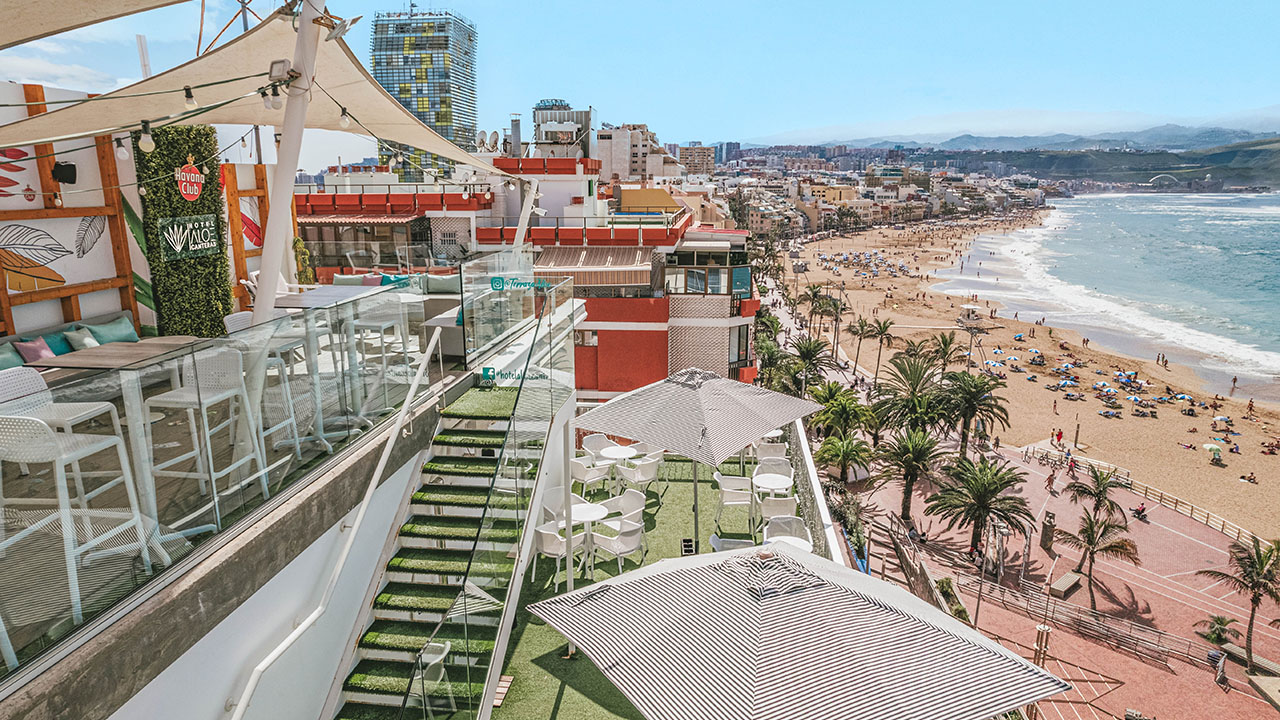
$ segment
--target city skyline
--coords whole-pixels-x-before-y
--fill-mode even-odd
[[[1280,7],[1247,4],[1253,23],[1238,23],[1238,15],[1190,3],[1167,5],[1158,13],[1097,3],[1074,6],[1068,15],[1046,7],[1001,2],[972,17],[940,4],[915,4],[910,15],[900,8],[806,2],[787,14],[718,2],[687,6],[662,1],[635,7],[557,3],[530,8],[483,0],[455,8],[443,2],[426,9],[465,11],[483,38],[477,53],[477,127],[488,130],[504,127],[511,112],[527,113],[542,97],[562,97],[576,107],[595,106],[603,123],[647,123],[663,142],[720,141],[809,143],[902,134],[1003,134],[1084,133],[1138,129],[1167,122],[1208,125],[1235,119],[1238,126],[1266,124],[1280,100],[1261,73],[1235,72],[1206,54],[1182,52],[1168,42],[1192,33],[1230,39],[1236,69],[1273,66],[1280,54],[1263,34],[1280,16]],[[147,34],[153,70],[163,70],[191,59],[197,42],[198,6],[191,2],[55,36],[0,53],[0,70],[9,78],[93,91],[108,90],[141,77],[133,33]],[[407,9],[407,5],[333,0],[328,8],[340,16],[365,15],[345,39],[370,69],[369,40],[374,12]],[[209,0],[203,38],[206,45],[236,10],[234,0]],[[655,17],[706,28],[708,43],[692,46],[684,35],[656,31]],[[349,137],[322,143],[328,155],[367,156],[369,143]],[[710,67],[723,69],[715,83],[680,83],[676,77]],[[256,0],[249,6],[263,15],[272,5]],[[540,22],[550,7],[557,19],[552,27]],[[1197,88],[1195,93],[1168,92],[1171,85]],[[634,83],[637,71],[650,74],[651,82]],[[314,167],[317,154],[307,151],[303,158]]]

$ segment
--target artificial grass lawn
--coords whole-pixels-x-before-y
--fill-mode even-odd
[[[469,540],[476,537],[476,531],[480,524],[480,518],[466,518],[442,516],[423,516],[415,515],[401,527],[400,534],[414,537],[444,539],[462,539]],[[486,520],[486,526],[479,536],[482,541],[503,541],[514,542],[518,540],[518,526],[514,521]]]
[[[447,611],[453,604],[459,592],[459,587],[455,586],[414,584],[404,583],[388,583],[376,597],[374,603],[374,608],[417,611]]]
[[[345,688],[349,690],[396,695],[404,695],[408,688],[413,667],[412,663],[365,660],[360,662],[345,683]],[[483,691],[484,668],[471,669],[471,674],[481,681],[472,683],[467,682],[468,670],[465,666],[453,665],[445,665],[455,699],[460,705],[468,700],[473,700],[479,697]],[[444,682],[426,693],[432,697],[444,697],[449,694]]]
[[[521,499],[514,495],[494,492],[490,502],[490,489],[486,487],[476,487],[437,485],[425,485],[413,494],[413,503],[426,504],[479,507],[490,505],[497,508],[506,509],[516,508]]]
[[[572,660],[562,659],[566,651],[566,638],[527,611],[527,604],[556,595],[551,577],[554,564],[550,559],[540,558],[536,584],[526,577],[502,675],[515,677],[503,704],[492,713],[493,720],[608,720],[615,718],[642,720],[642,716],[590,660],[578,652]],[[660,510],[653,491],[645,515],[649,546],[645,564],[679,555],[681,538],[693,537],[693,501],[692,464],[686,461],[667,461],[661,476],[670,480]],[[706,538],[715,531],[714,520],[718,499],[709,468],[700,467],[698,490],[702,552],[712,552]],[[722,537],[749,537],[746,508],[732,508],[725,511],[721,520]],[[596,577],[598,581],[618,574],[615,561],[602,557],[596,564]],[[724,464],[721,469],[725,474],[738,474],[737,459]],[[638,567],[638,556],[624,560],[624,572]],[[578,576],[575,587],[587,586],[591,581]],[[559,592],[565,592],[562,572]],[[654,484],[654,491],[661,490],[662,484]],[[748,475],[752,465],[745,467]]]
[[[416,623],[379,620],[374,622],[362,638],[360,643],[362,647],[416,652],[422,649],[428,641],[433,641],[432,631],[436,627],[430,623]],[[474,655],[483,655],[493,652],[496,639],[496,627],[473,625],[464,627],[461,623],[445,623],[434,636],[435,643],[451,642],[451,651]]]
[[[477,458],[465,457],[437,456],[431,460],[425,462],[422,469],[424,473],[429,474],[492,477],[497,470],[498,462],[496,458]]]
[[[502,557],[502,562],[492,562],[496,552],[478,552],[473,562],[471,550],[449,550],[401,548],[388,563],[388,569],[395,571],[452,575],[463,575],[470,566],[471,574],[485,577],[510,576],[515,562]]]
[[[508,420],[514,412],[516,402],[519,392],[518,388],[500,387],[491,388],[472,388],[463,393],[460,397],[442,411],[442,417],[455,418]]]
[[[433,443],[439,445],[490,448],[501,448],[506,436],[506,431],[500,430],[477,430],[455,429],[444,429],[434,437]]]
[[[394,706],[368,705],[356,703],[348,703],[343,706],[335,717],[335,720],[400,720],[400,706]]]

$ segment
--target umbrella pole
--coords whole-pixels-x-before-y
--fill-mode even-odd
[[[700,553],[699,507],[698,500],[698,461],[692,461],[692,472],[693,476],[692,483],[693,489],[694,539],[694,546],[695,554]]]

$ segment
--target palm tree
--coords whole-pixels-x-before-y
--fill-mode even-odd
[[[1219,644],[1229,639],[1238,639],[1241,633],[1230,625],[1237,623],[1237,619],[1219,615],[1211,615],[1206,619],[1198,621],[1193,626],[1206,628],[1205,637],[1212,643]]]
[[[782,329],[781,321],[774,315],[770,313],[764,312],[756,317],[756,331],[758,336],[762,336],[775,341]]]
[[[954,332],[935,334],[929,341],[931,348],[931,354],[944,372],[950,364],[960,361],[964,351],[958,341]]]
[[[1024,497],[1006,493],[1025,482],[1025,474],[1003,461],[992,462],[982,457],[978,463],[965,459],[946,470],[948,478],[938,492],[926,499],[926,514],[939,515],[946,519],[948,531],[957,526],[972,526],[970,547],[977,547],[991,519],[999,520],[1019,534],[1025,534],[1035,520]]]
[[[847,485],[850,467],[856,467],[866,471],[873,457],[873,453],[870,447],[865,441],[853,437],[833,435],[825,439],[815,455],[815,460],[830,466],[837,466],[840,472],[839,477],[841,483]]]
[[[872,323],[869,338],[877,340],[877,354],[875,374],[873,381],[873,387],[878,386],[878,378],[880,367],[880,361],[883,348],[892,344],[894,337],[890,331],[893,325],[893,321],[887,320],[877,320]]]
[[[763,384],[768,387],[779,371],[791,357],[774,340],[762,339],[757,341],[756,348],[756,355],[759,366]]]
[[[972,424],[976,420],[980,420],[987,426],[999,424],[1003,429],[1009,427],[1009,415],[1003,398],[994,394],[996,390],[1006,386],[1003,380],[984,375],[975,375],[964,372],[947,372],[944,377],[944,393],[951,416],[960,423],[960,454],[963,459],[967,453],[967,444]]]
[[[1065,487],[1065,492],[1069,494],[1073,502],[1080,504],[1088,502],[1094,514],[1101,514],[1128,524],[1123,511],[1119,503],[1110,497],[1109,493],[1114,490],[1122,489],[1127,486],[1116,477],[1114,471],[1103,471],[1094,466],[1089,466],[1089,480],[1074,480]]]
[[[910,512],[914,487],[917,481],[929,478],[938,462],[944,455],[936,440],[927,433],[919,430],[907,430],[901,433],[879,450],[878,457],[883,467],[883,477],[901,479],[903,486],[903,498],[901,508],[901,518],[906,525],[911,526]]]
[[[1250,600],[1250,612],[1246,633],[1246,647],[1247,671],[1252,674],[1254,665],[1253,652],[1253,633],[1258,609],[1263,599],[1268,598],[1275,602],[1280,602],[1280,541],[1276,540],[1264,547],[1259,539],[1254,537],[1251,545],[1233,541],[1230,547],[1229,572],[1214,569],[1197,571],[1198,575],[1220,581],[1237,593],[1248,596]]]
[[[814,416],[814,421],[825,429],[828,435],[847,437],[854,431],[861,426],[864,415],[863,408],[852,395],[841,395],[826,403],[823,409]]]
[[[929,340],[908,340],[904,342],[903,349],[899,351],[901,355],[913,358],[926,358],[929,353]]]
[[[923,430],[934,427],[945,419],[944,409],[938,395],[937,370],[929,359],[898,354],[891,358],[885,384],[877,388],[875,392],[878,402],[882,402],[887,422],[892,426]]]
[[[1133,540],[1123,536],[1127,531],[1127,525],[1115,522],[1106,516],[1097,516],[1090,510],[1086,509],[1080,520],[1078,533],[1074,534],[1061,528],[1055,529],[1055,538],[1070,547],[1080,550],[1083,554],[1075,570],[1078,574],[1087,562],[1088,568],[1086,573],[1092,610],[1097,610],[1094,588],[1094,567],[1097,557],[1112,558],[1127,561],[1137,566],[1141,564],[1136,545]]]
[[[857,346],[855,350],[854,367],[854,372],[857,373],[857,365],[860,354],[860,347],[863,339],[869,339],[871,335],[872,324],[866,320],[866,318],[860,316],[855,322],[849,324],[845,329],[853,336],[858,338]]]
[[[833,319],[833,355],[836,355],[838,360],[839,336],[843,315],[850,309],[849,305],[839,298],[831,297],[826,308]]]
[[[798,299],[800,303],[805,303],[808,307],[808,323],[806,327],[811,327],[816,306],[820,304],[823,300],[824,296],[822,291],[823,287],[817,284],[809,284]]]
[[[828,381],[825,383],[812,386],[809,391],[810,397],[816,402],[823,405],[827,405],[836,399],[851,394],[849,388],[842,383],[837,381]]]
[[[870,405],[858,405],[859,415],[858,426],[870,437],[873,448],[879,448],[881,435],[886,426],[884,410],[881,402]]]
[[[828,341],[806,335],[798,335],[792,342],[792,354],[802,367],[804,388],[808,387],[810,377],[815,374],[821,377],[822,372],[835,367]]]

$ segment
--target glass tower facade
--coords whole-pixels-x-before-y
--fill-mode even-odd
[[[474,24],[460,15],[447,10],[404,12],[379,12],[375,16],[371,42],[371,58],[374,78],[407,109],[446,139],[465,149],[473,150],[476,127],[476,88],[475,71],[477,36]],[[404,181],[423,181],[423,172],[416,167],[448,169],[448,161],[413,148],[397,146],[405,159],[412,161],[401,164],[399,171]],[[380,162],[387,163],[394,152],[384,147],[379,150]]]

